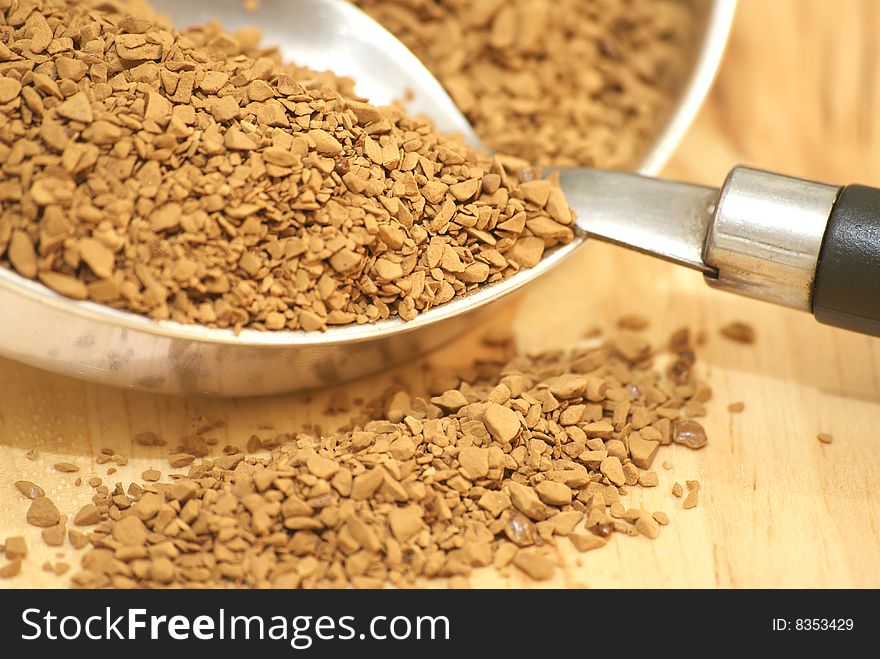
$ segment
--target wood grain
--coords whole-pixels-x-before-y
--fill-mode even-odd
[[[658,457],[673,464],[671,471],[660,468],[660,487],[633,494],[633,503],[669,513],[672,522],[656,541],[620,537],[603,550],[579,556],[564,542],[559,550],[566,567],[551,585],[603,587],[777,587],[781,586],[880,587],[880,341],[817,325],[809,316],[708,290],[696,274],[595,243],[530,290],[518,305],[493,322],[513,324],[523,350],[556,347],[578,339],[591,326],[611,327],[620,315],[637,311],[654,319],[649,333],[659,342],[680,325],[706,331],[709,340],[700,353],[701,367],[716,392],[706,424],[712,443],[699,453],[672,446]],[[742,0],[726,62],[712,96],[667,171],[670,176],[718,185],[731,165],[744,163],[837,182],[857,181],[880,184],[880,56],[876,34],[880,26],[880,5],[872,0]],[[174,439],[200,417],[226,422],[215,434],[221,443],[242,443],[254,432],[294,430],[310,423],[329,429],[347,418],[324,414],[330,391],[253,400],[178,399],[93,386],[0,360],[0,537],[25,534],[31,551],[20,577],[0,583],[0,587],[63,585],[67,581],[40,570],[44,560],[59,560],[24,521],[27,503],[11,486],[16,479],[34,479],[70,514],[88,500],[89,488],[73,486],[74,475],[53,472],[50,465],[61,460],[77,462],[84,478],[96,474],[110,484],[135,478],[150,465],[168,473],[163,450],[132,446],[131,435],[149,429]],[[423,387],[425,362],[345,386],[349,398],[366,397],[400,379]],[[464,364],[477,354],[480,329],[429,358],[435,364]],[[732,320],[747,320],[757,329],[758,342],[750,348],[720,338],[717,329]],[[671,483],[695,478],[703,483],[700,506],[686,512],[670,494]],[[92,458],[103,446],[132,457],[130,464],[111,477]],[[483,571],[472,580],[475,586],[528,585],[524,579]],[[742,399],[746,412],[730,415],[725,405]],[[819,431],[833,433],[834,443],[825,446],[815,439]],[[75,551],[65,545],[61,559],[76,564]],[[24,457],[30,447],[40,450],[37,462]]]

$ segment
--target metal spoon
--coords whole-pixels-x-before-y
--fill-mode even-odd
[[[222,395],[257,395],[336,383],[396,363],[439,345],[468,327],[496,301],[537,278],[576,250],[588,234],[703,271],[711,285],[814,311],[819,319],[868,331],[880,331],[880,229],[863,221],[880,213],[880,193],[852,187],[845,190],[747,169],[734,170],[721,190],[622,173],[580,169],[561,171],[564,190],[579,216],[576,240],[549,253],[536,267],[431,310],[408,322],[392,319],[372,325],[334,328],[324,333],[243,331],[238,337],[229,331],[157,321],[88,302],[75,302],[0,268],[0,354],[43,368],[99,382],[164,392]],[[413,110],[425,110],[441,127],[456,129],[475,141],[474,133],[437,82],[406,48],[354,7],[340,0],[264,0],[261,14],[244,13],[240,0],[214,0],[210,3],[156,0],[152,3],[182,25],[217,18],[228,28],[257,23],[264,27],[267,42],[292,45],[284,54],[303,64],[349,74],[358,81],[358,92],[379,103],[402,97],[406,87],[414,92]],[[658,168],[693,117],[717,67],[730,24],[733,1],[719,0],[712,4],[698,63],[678,109],[641,169],[649,174]],[[851,285],[867,274],[873,275],[859,288]]]

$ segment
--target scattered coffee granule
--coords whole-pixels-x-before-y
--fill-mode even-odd
[[[686,485],[688,493],[683,504],[683,508],[688,509],[696,507],[698,503],[698,498],[700,487],[700,482],[693,480],[687,480]]]
[[[345,412],[349,412],[351,409],[351,402],[346,391],[340,390],[334,392],[329,398],[325,410],[325,414],[334,415]]]
[[[729,412],[734,413],[740,413],[744,411],[745,407],[745,403],[741,401],[729,404],[727,408]]]
[[[54,573],[57,576],[61,576],[67,572],[70,568],[70,564],[60,561],[53,565],[50,561],[46,561],[41,568],[45,571]]]
[[[830,433],[818,433],[817,437],[820,442],[826,444],[831,444],[833,441],[833,437]]]
[[[169,482],[146,483],[140,488],[98,488],[90,508],[90,547],[72,581],[79,587],[260,586],[290,587],[411,585],[419,578],[455,578],[458,585],[478,566],[510,566],[532,579],[550,579],[558,565],[553,545],[566,536],[580,552],[598,548],[615,533],[655,537],[661,527],[649,512],[625,507],[625,497],[647,473],[632,460],[639,441],[661,442],[670,425],[661,411],[681,410],[701,384],[692,372],[681,386],[640,357],[628,359],[613,341],[605,345],[542,355],[483,360],[477,367],[437,380],[429,397],[408,393],[408,401],[391,391],[376,410],[394,409],[396,422],[380,411],[379,418],[324,436],[304,430],[278,441],[265,457],[240,452],[193,462],[186,473]],[[654,450],[642,454],[652,461]]]
[[[81,508],[74,518],[73,523],[77,526],[91,526],[99,523],[102,518],[101,511],[95,504],[87,504]]]
[[[675,354],[679,354],[692,352],[693,349],[691,344],[690,331],[688,328],[680,328],[671,335],[668,344],[668,350]]]
[[[61,462],[54,464],[54,470],[65,473],[74,473],[79,471],[79,467],[72,463],[68,462]]]
[[[440,80],[485,143],[494,150],[544,164],[622,168],[632,166],[644,153],[646,147],[668,115],[672,98],[680,86],[697,28],[691,3],[678,0],[399,0],[353,0],[404,42]]]
[[[683,445],[691,449],[699,449],[703,447],[708,443],[708,439],[705,430],[701,424],[691,419],[676,419],[673,423],[672,427],[673,439],[675,443]]]
[[[651,539],[656,539],[660,533],[660,526],[656,520],[648,513],[642,511],[636,520],[635,525],[636,529],[643,535]]]
[[[157,470],[153,469],[147,469],[141,474],[141,478],[146,482],[154,482],[158,481],[161,477],[161,473]]]
[[[754,344],[756,340],[756,334],[754,328],[749,324],[742,322],[733,322],[721,328],[720,333],[726,338],[737,343],[748,344]]]
[[[35,449],[29,449],[25,454],[27,459],[33,461],[39,458],[39,452]]]
[[[153,432],[142,432],[134,435],[133,439],[134,443],[143,446],[161,446],[165,445],[165,442],[159,438],[157,434]]]
[[[556,566],[549,558],[531,550],[519,550],[515,555],[513,561],[514,565],[535,580],[549,580],[554,574]]]
[[[37,496],[32,502],[27,512],[27,520],[31,525],[44,528],[53,526],[59,523],[61,519],[60,513],[55,505],[50,499],[45,496]]]
[[[24,537],[19,536],[8,537],[4,545],[4,554],[7,559],[12,560],[25,558],[27,555],[27,547]]]
[[[592,524],[588,524],[587,528],[592,533],[598,537],[603,538],[608,538],[614,531],[614,526],[608,521],[596,521]],[[592,507],[595,510],[599,507]]]
[[[659,478],[656,472],[652,471],[646,471],[639,474],[638,484],[642,487],[656,487],[659,483]]]
[[[0,567],[0,578],[4,579],[11,578],[20,574],[22,562],[22,559],[16,559]]]
[[[34,499],[41,496],[45,496],[45,492],[41,487],[30,481],[22,480],[14,482],[16,489],[24,496],[29,499]]]
[[[62,546],[63,544],[66,533],[66,528],[63,522],[46,528],[41,531],[41,535],[44,542],[49,546],[55,547]]]
[[[176,452],[191,455],[194,457],[206,457],[210,452],[210,448],[205,437],[200,434],[185,435],[181,440],[181,444],[177,447]]]
[[[263,449],[263,443],[261,439],[256,435],[252,435],[249,439],[246,445],[246,451],[249,453],[254,453],[259,451]]]
[[[653,517],[656,522],[662,526],[668,525],[670,521],[668,515],[661,511],[656,511],[653,513]]]
[[[363,324],[396,316],[408,321],[421,312],[538,263],[547,249],[572,240],[574,218],[555,179],[540,179],[526,161],[478,152],[457,137],[438,133],[426,119],[408,116],[400,107],[375,107],[354,96],[351,81],[281,63],[278,51],[262,49],[253,28],[226,35],[216,23],[180,32],[159,22],[119,14],[112,3],[93,6],[71,0],[34,0],[27,3],[28,20],[19,20],[15,3],[0,4],[0,20],[9,60],[2,67],[16,94],[0,110],[0,207],[5,221],[0,229],[0,263],[66,297],[97,302],[153,317],[220,328],[321,331],[332,325]],[[32,49],[34,25],[47,26],[51,44],[36,54]]]
[[[680,483],[675,482],[672,487],[672,493],[674,497],[680,498],[683,493],[683,489]]]
[[[68,538],[71,545],[76,549],[80,549],[88,544],[88,540],[87,536],[79,531],[72,529],[70,529],[68,533]]]
[[[173,468],[181,468],[192,464],[195,459],[195,455],[181,453],[169,455],[168,459],[169,465]]]
[[[584,552],[600,548],[607,544],[607,540],[605,538],[592,534],[574,533],[569,535],[569,539],[577,551]]]

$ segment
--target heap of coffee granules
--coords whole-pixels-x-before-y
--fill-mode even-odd
[[[547,165],[623,168],[635,166],[665,121],[679,87],[695,36],[694,3],[687,0],[353,0],[403,41],[441,81],[486,144],[495,150]]]
[[[0,9],[0,263],[73,299],[87,299],[159,318],[216,327],[320,330],[332,325],[370,322],[396,315],[404,319],[539,261],[546,248],[572,239],[572,214],[555,182],[538,179],[521,161],[489,157],[396,108],[376,108],[352,96],[351,81],[282,64],[276,52],[259,49],[259,34],[251,28],[227,35],[215,24],[180,32],[151,20],[114,11],[114,3],[65,0],[7,0]]]
[[[447,577],[460,586],[474,569],[492,565],[504,571],[511,564],[534,579],[550,579],[559,563],[555,545],[570,542],[579,552],[600,548],[616,533],[656,538],[669,516],[624,505],[628,490],[658,485],[658,475],[650,469],[660,446],[677,440],[694,449],[705,445],[705,434],[691,417],[702,415],[711,390],[692,373],[693,353],[688,342],[677,336],[671,361],[661,374],[650,346],[641,338],[625,334],[603,345],[562,353],[481,362],[459,376],[439,378],[431,398],[414,398],[404,390],[385,397],[382,418],[325,437],[304,433],[261,443],[271,451],[267,458],[236,453],[190,464],[188,473],[169,482],[154,482],[158,475],[152,472],[143,484],[104,486],[97,477],[88,482],[97,489],[92,503],[71,516],[70,542],[92,544],[72,580],[78,587],[243,586],[297,587],[411,585],[421,578]],[[33,498],[29,519],[45,527],[63,525],[63,518],[33,484],[22,484],[20,490]],[[696,505],[696,483],[689,482],[687,508]]]

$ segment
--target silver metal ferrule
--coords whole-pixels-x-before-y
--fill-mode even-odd
[[[717,275],[706,275],[706,281],[713,287],[802,310],[811,311],[813,286],[817,263],[828,219],[840,188],[824,184],[743,167],[732,170],[722,188],[704,246],[703,257],[705,263],[717,271]]]

